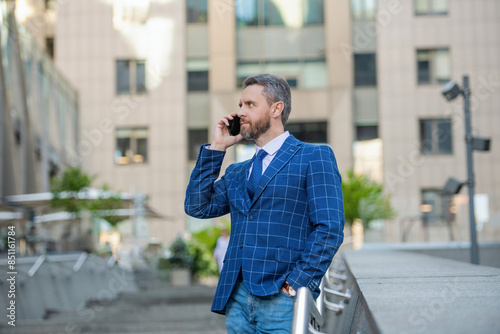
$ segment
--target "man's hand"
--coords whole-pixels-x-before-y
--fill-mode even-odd
[[[238,114],[235,112],[225,116],[218,122],[213,130],[212,136],[212,140],[211,145],[207,148],[214,150],[224,151],[231,146],[232,146],[243,139],[240,133],[236,136],[231,136],[227,127],[229,124],[229,120],[231,120]]]

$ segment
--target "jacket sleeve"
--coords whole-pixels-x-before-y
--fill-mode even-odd
[[[313,226],[313,230],[308,238],[306,246],[296,266],[287,278],[287,282],[295,289],[306,285],[312,292],[318,287],[335,254],[343,241],[344,213],[341,182],[341,178],[332,149],[324,144],[316,147],[308,166],[307,181],[307,191],[309,211],[309,220]]]
[[[225,154],[225,152],[208,149],[202,145],[196,165],[192,172],[189,183],[187,188],[184,206],[186,214],[193,217],[202,219],[218,217],[229,213],[229,206],[224,177],[217,181]]]

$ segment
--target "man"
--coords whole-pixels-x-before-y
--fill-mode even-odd
[[[226,229],[222,229],[220,233],[221,233],[217,240],[216,245],[213,256],[217,263],[219,271],[220,274],[221,272],[223,267],[225,255],[226,252],[228,247],[230,238],[227,230]]]
[[[188,215],[199,218],[212,218],[231,213],[231,236],[223,268],[211,310],[226,315],[227,333],[290,333],[295,292],[300,287],[308,287],[316,298],[319,293],[319,285],[343,239],[344,217],[341,184],[341,179],[333,152],[328,146],[302,143],[283,129],[291,111],[291,93],[287,82],[276,76],[264,74],[250,77],[245,80],[238,113],[232,113],[219,120],[213,131],[211,145],[202,146],[186,192],[185,210]],[[226,149],[244,139],[256,141],[256,154],[252,160],[230,165],[221,179],[217,181]],[[241,131],[236,137],[229,134],[227,127],[236,114],[240,117]]]

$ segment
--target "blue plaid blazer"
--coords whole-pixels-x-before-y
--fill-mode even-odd
[[[231,236],[211,311],[224,314],[226,305],[241,270],[246,287],[256,296],[265,296],[277,294],[286,280],[293,288],[308,287],[316,296],[319,292],[319,284],[343,240],[344,217],[341,180],[333,151],[327,145],[314,145],[301,142],[290,135],[277,153],[261,178],[253,199],[248,198],[247,181],[251,160],[230,165],[223,176],[218,179],[225,152],[201,148],[199,156],[186,191],[185,210],[188,215],[198,218],[214,218],[230,213],[231,219]]]

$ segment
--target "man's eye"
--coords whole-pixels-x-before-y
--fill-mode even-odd
[[[249,103],[249,106],[254,106],[254,104],[253,103]]]

